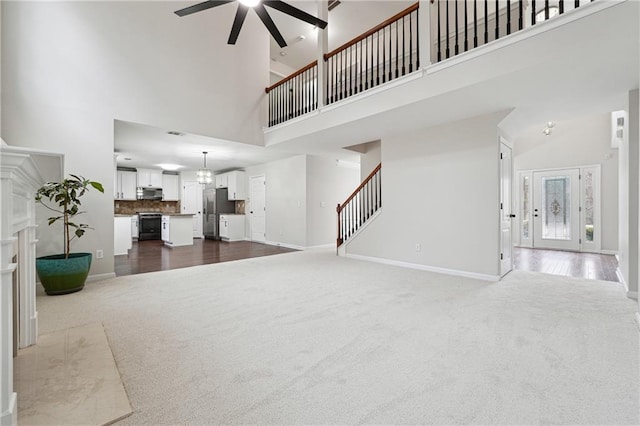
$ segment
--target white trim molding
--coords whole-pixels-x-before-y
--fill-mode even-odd
[[[627,291],[627,297],[634,300],[638,300],[638,292],[634,291]]]
[[[635,314],[635,318],[636,324],[638,328],[639,333],[640,331],[640,312],[636,312]]]
[[[406,268],[438,273],[448,275],[458,276],[492,282],[500,281],[500,276],[496,275],[483,274],[466,271],[456,270],[426,265],[381,258],[380,258],[351,254],[346,253],[344,256],[351,259],[367,261]]]

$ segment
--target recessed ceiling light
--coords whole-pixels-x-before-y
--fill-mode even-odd
[[[176,131],[168,131],[167,134],[177,136],[184,136],[184,133],[183,133]]]

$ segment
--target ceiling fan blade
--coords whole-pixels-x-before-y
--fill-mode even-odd
[[[316,26],[322,29],[326,28],[327,22],[313,16],[304,11],[290,5],[280,0],[264,0],[263,3],[265,5],[280,11],[291,16]]]
[[[177,15],[181,17],[212,8],[218,6],[229,3],[235,0],[210,0],[173,12]]]
[[[262,21],[278,44],[281,48],[287,46],[287,44],[268,13],[263,3],[261,3],[254,7],[254,8],[259,17]]]
[[[234,45],[238,38],[241,29],[248,12],[249,8],[240,3],[239,3],[231,31],[228,41],[228,44]]]

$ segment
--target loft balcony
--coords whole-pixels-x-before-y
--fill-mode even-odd
[[[622,49],[637,41],[637,29],[631,18],[636,10],[631,1],[542,0],[430,0],[417,3],[336,49],[326,52],[317,60],[266,89],[270,114],[264,136],[267,145],[291,141],[316,133],[324,139],[335,139],[337,145],[352,138],[349,123],[357,124],[359,141],[374,140],[381,136],[386,119],[376,120],[392,113],[394,126],[410,126],[418,120],[426,126],[450,117],[499,109],[511,109],[523,104],[522,99],[529,97],[532,102],[559,81],[566,83],[555,92],[569,97],[581,91],[574,86],[587,81],[584,74],[594,74],[609,61],[618,62]],[[617,78],[627,86],[637,68],[635,64]],[[423,115],[416,117],[415,107],[422,104]],[[342,129],[338,134],[322,132],[329,128]],[[588,71],[573,67],[584,63],[589,65]],[[476,96],[483,96],[482,102],[477,102]],[[486,93],[493,90],[495,94],[488,97]],[[602,28],[595,35],[593,28]],[[592,66],[595,58],[600,62]]]

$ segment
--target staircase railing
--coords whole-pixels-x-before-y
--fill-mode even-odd
[[[552,2],[547,0],[431,0],[432,6],[431,14],[435,16],[436,25],[432,49],[436,63],[477,47],[499,39],[521,30],[528,24],[532,26],[571,10],[594,0],[557,0]]]
[[[419,43],[419,29],[418,14],[419,2],[393,16],[375,27],[328,53],[323,56],[326,63],[326,89],[325,104],[327,105],[387,82],[420,68]]]
[[[265,89],[269,99],[269,126],[273,126],[309,112],[316,110],[318,106],[318,97],[317,86],[318,72],[317,61],[314,61],[301,69],[273,85]]]
[[[337,246],[339,247],[359,229],[363,226],[366,221],[377,211],[381,208],[382,204],[381,179],[381,164],[379,164],[345,201],[344,203],[337,205]]]

